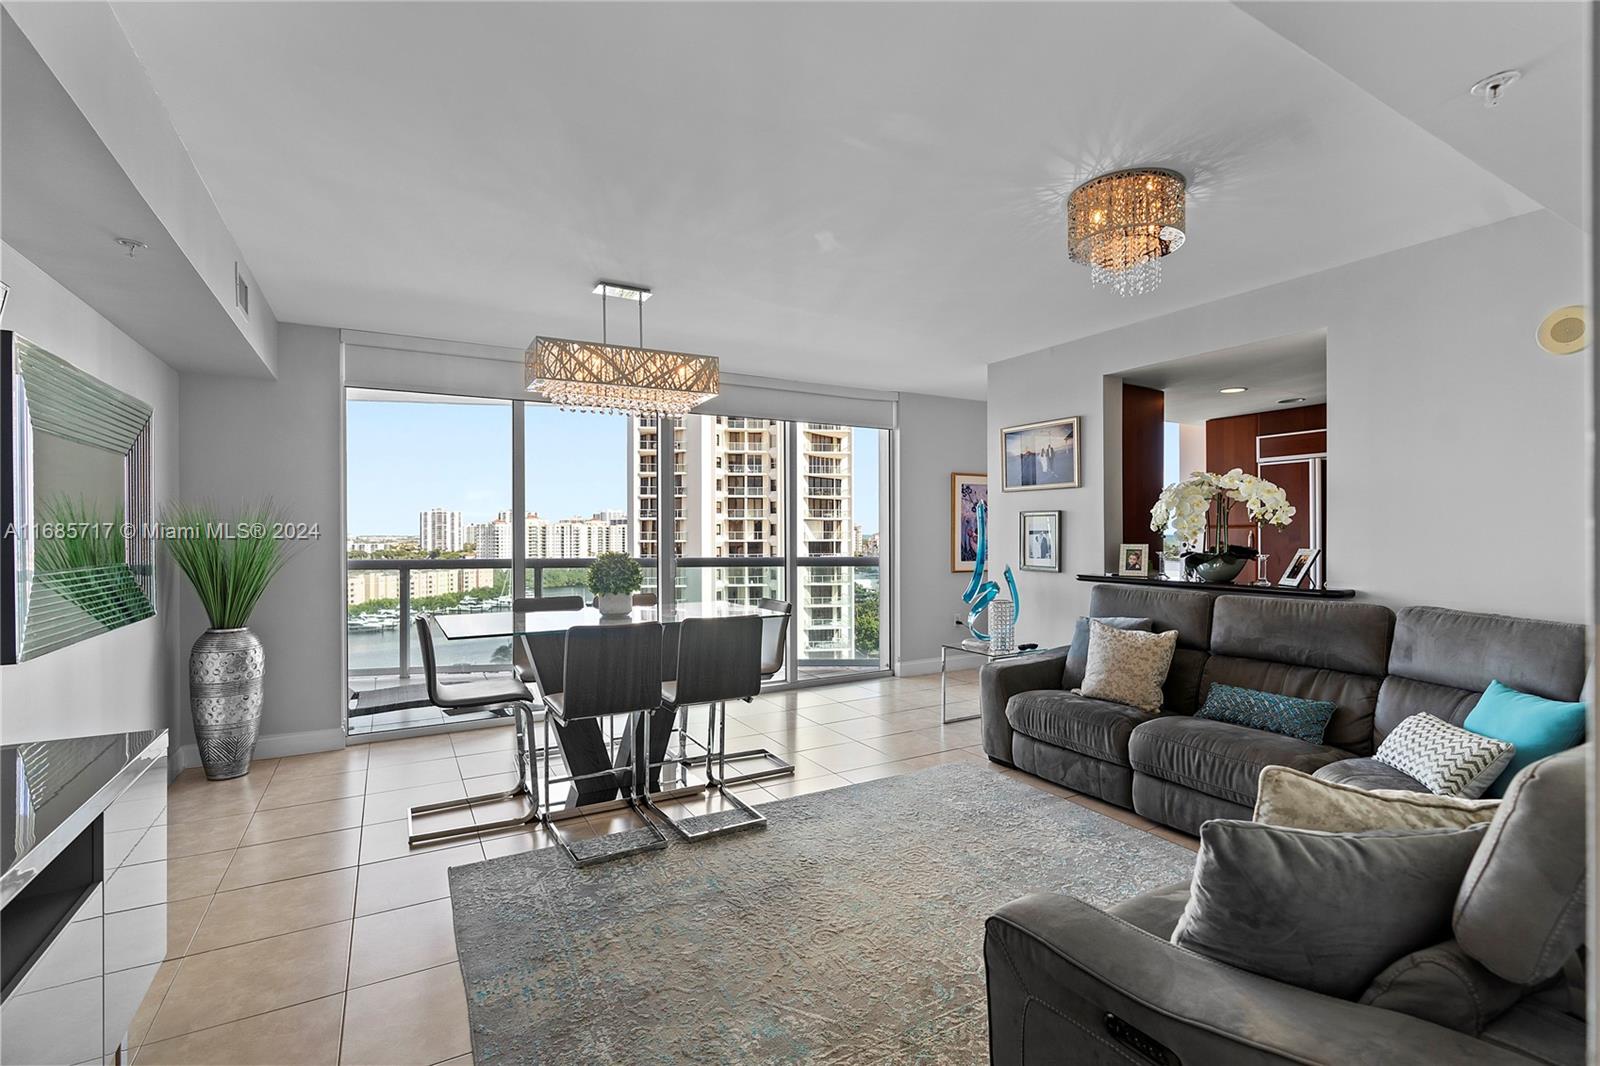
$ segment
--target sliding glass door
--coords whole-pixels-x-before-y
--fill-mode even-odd
[[[507,610],[516,595],[592,597],[586,567],[603,551],[633,554],[645,569],[645,587],[667,607],[677,602],[754,604],[765,598],[793,603],[787,664],[771,685],[802,684],[882,671],[887,667],[880,544],[885,543],[887,431],[839,424],[714,415],[651,419],[562,411],[547,404],[349,389],[347,399],[348,653],[352,732],[437,725],[443,718],[427,704],[414,620],[422,612]],[[510,667],[510,641],[435,641],[441,669],[461,674],[502,672]]]

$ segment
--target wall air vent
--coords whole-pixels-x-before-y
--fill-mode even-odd
[[[236,261],[235,266],[235,277],[236,305],[245,317],[249,317],[249,300],[250,292],[248,284],[243,278]]]

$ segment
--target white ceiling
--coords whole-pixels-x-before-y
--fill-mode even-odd
[[[589,337],[599,333],[597,277],[654,287],[645,315],[645,343],[721,356],[728,371],[839,384],[982,396],[985,363],[1528,212],[1536,200],[1488,170],[1496,153],[1465,154],[1242,10],[1227,3],[882,4],[127,3],[114,9],[280,320],[519,347],[536,334]],[[1189,243],[1169,261],[1158,293],[1126,300],[1089,286],[1086,270],[1066,261],[1062,196],[1092,174],[1133,163],[1170,166],[1190,176]],[[1505,21],[1498,4],[1463,4],[1418,15],[1463,37]],[[1449,132],[1489,140],[1520,119],[1477,109]],[[1387,94],[1464,94],[1454,73],[1437,85],[1382,86]],[[1580,116],[1582,85],[1562,82]],[[1530,94],[1544,73],[1530,65]]]
[[[1319,331],[1276,338],[1145,367],[1122,375],[1124,382],[1164,391],[1164,420],[1193,425],[1212,419],[1288,407],[1278,401],[1302,400],[1307,404],[1325,403],[1327,396],[1326,371],[1326,332]],[[1224,395],[1219,391],[1227,387],[1246,387],[1246,393]]]

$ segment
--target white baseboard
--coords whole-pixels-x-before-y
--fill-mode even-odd
[[[346,737],[342,728],[264,735],[259,737],[253,757],[263,759],[284,757],[338,749],[346,747]],[[181,769],[200,766],[201,762],[196,744],[187,744],[178,749],[178,760]]]
[[[939,672],[939,659],[935,657],[926,659],[902,660],[896,662],[894,672],[898,676],[905,677],[932,674]]]

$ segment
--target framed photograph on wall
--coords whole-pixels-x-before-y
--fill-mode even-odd
[[[951,572],[972,572],[975,567],[980,531],[976,513],[978,504],[987,500],[987,473],[958,473],[951,473]]]
[[[1298,587],[1310,572],[1320,554],[1320,549],[1302,547],[1296,550],[1278,583],[1279,587]]]
[[[1025,511],[1019,516],[1020,539],[1019,557],[1021,570],[1058,572],[1062,569],[1061,560],[1060,532],[1062,511]]]
[[[1080,417],[1065,418],[1010,427],[1001,430],[1003,491],[1036,490],[1079,487],[1081,483]]]
[[[1149,573],[1149,545],[1144,543],[1132,544],[1125,543],[1119,546],[1119,576],[1146,577]]]

